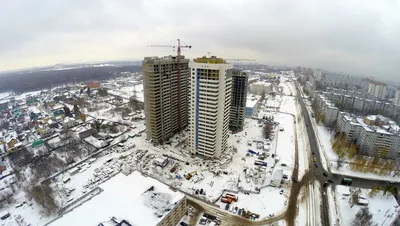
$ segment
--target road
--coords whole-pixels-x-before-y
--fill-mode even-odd
[[[343,177],[350,178],[352,179],[352,187],[367,188],[371,188],[375,185],[384,186],[391,185],[397,187],[398,190],[400,190],[400,183],[390,183],[389,181],[372,179],[368,179],[351,176],[343,176],[338,174],[334,174],[327,171],[322,167],[321,160],[322,157],[319,148],[313,126],[305,104],[303,99],[301,96],[301,92],[297,82],[296,83],[296,88],[298,92],[297,96],[301,107],[302,111],[303,118],[306,125],[307,133],[308,134],[310,147],[314,157],[317,159],[316,163],[318,166],[318,168],[314,166],[313,172],[316,180],[317,180],[323,184],[329,179],[333,182],[333,185],[340,185]],[[323,196],[322,203],[322,220],[325,225],[329,225],[329,220],[328,201],[326,196]],[[326,192],[326,188],[322,188],[321,192]],[[400,204],[400,200],[397,198],[397,194],[395,194],[398,203]],[[326,178],[323,174],[329,175]]]
[[[329,175],[330,173],[326,171],[321,164],[321,156],[319,150],[319,148],[309,115],[298,85],[296,81],[295,84],[297,91],[297,96],[299,101],[304,122],[305,123],[309,141],[310,149],[313,154],[313,158],[316,158],[316,162],[310,170],[312,173],[311,180],[315,180],[319,181],[322,185],[328,180],[323,174]],[[325,191],[326,194],[326,188],[322,187],[321,192],[322,198],[322,205],[321,214],[322,224],[328,226],[330,225],[329,220],[328,201],[327,196],[322,195]],[[316,168],[315,164],[318,166]]]

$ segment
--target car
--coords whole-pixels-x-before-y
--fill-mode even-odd
[[[233,214],[236,214],[238,210],[238,207],[236,206],[233,211]]]
[[[183,226],[190,226],[188,224],[184,222],[180,222],[180,225]]]
[[[327,187],[328,183],[326,181],[323,185],[323,187]]]
[[[394,181],[389,181],[390,184],[394,184]]]
[[[324,171],[323,176],[328,177],[328,176]]]
[[[225,211],[226,209],[228,211],[230,206],[228,202],[225,207]]]
[[[333,183],[333,181],[332,180],[328,180],[328,182]]]
[[[315,155],[315,152],[312,152],[312,155]]]
[[[313,161],[316,162],[317,162],[317,160],[314,156]]]
[[[315,164],[315,167],[318,168],[318,164]]]
[[[323,196],[326,196],[326,194],[327,193],[323,192]]]
[[[200,220],[199,224],[204,225],[207,223],[207,218],[203,217],[200,219]]]
[[[279,194],[282,195],[284,192],[284,190],[281,190]]]

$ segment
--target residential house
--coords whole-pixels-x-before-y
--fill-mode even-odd
[[[63,120],[63,127],[66,128],[70,128],[76,125],[76,120],[74,118],[70,117],[65,117]]]
[[[93,135],[94,132],[93,129],[84,127],[85,128],[82,128],[79,132],[78,130],[78,135],[80,139],[83,139],[88,137],[92,135]]]
[[[45,128],[41,127],[37,129],[38,134],[42,137],[40,138],[45,138],[49,137],[53,134],[53,130],[50,128]]]

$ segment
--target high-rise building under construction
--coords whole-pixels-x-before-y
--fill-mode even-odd
[[[214,57],[204,57],[195,59],[190,64],[191,71],[190,88],[190,109],[189,126],[190,134],[189,138],[190,142],[190,147],[193,154],[197,154],[209,158],[219,158],[222,152],[228,148],[227,141],[229,135],[228,130],[230,116],[231,96],[232,71],[233,65],[220,58]]]
[[[243,129],[246,112],[247,89],[248,87],[248,77],[246,73],[239,70],[234,70],[232,74],[232,85],[231,102],[230,119],[229,126],[232,131],[239,131]]]
[[[188,101],[189,75],[190,71],[188,67],[189,60],[181,55],[179,64],[177,56],[166,56],[164,57],[145,57],[142,63],[144,94],[145,116],[147,138],[156,144],[162,144],[170,138],[176,133],[184,129],[188,124]]]

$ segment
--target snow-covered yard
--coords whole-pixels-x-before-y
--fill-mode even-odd
[[[354,220],[357,213],[362,207],[367,207],[372,215],[372,222],[384,226],[389,226],[396,219],[399,214],[400,210],[398,204],[392,194],[385,195],[381,192],[372,197],[369,196],[370,189],[360,189],[361,191],[359,194],[360,199],[362,199],[364,203],[369,203],[365,206],[361,206],[356,204],[351,208],[351,202],[348,201],[352,196],[348,186],[336,186],[336,205],[338,205],[339,212],[340,218],[340,225],[350,225],[353,220]]]

